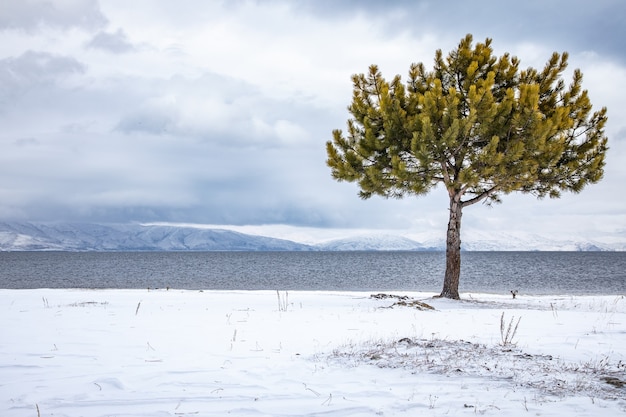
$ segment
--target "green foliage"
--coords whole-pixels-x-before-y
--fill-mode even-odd
[[[432,71],[427,71],[422,63],[411,65],[406,84],[397,76],[390,81],[384,79],[377,66],[372,65],[367,73],[352,76],[354,89],[346,133],[335,129],[332,141],[327,142],[328,164],[335,180],[358,182],[362,199],[377,195],[400,198],[408,194],[419,195],[427,193],[439,183],[444,184],[451,198],[457,198],[463,207],[480,201],[497,202],[503,194],[518,191],[539,196],[559,197],[562,191],[579,192],[586,185],[602,179],[607,140],[605,136],[606,107],[594,113],[586,90],[582,90],[582,73],[575,69],[571,83],[567,87],[562,77],[567,65],[568,53],[554,53],[541,72],[531,67],[520,71],[518,59],[507,54],[495,58],[490,39],[472,46],[472,35],[467,35],[446,58],[437,50]]]

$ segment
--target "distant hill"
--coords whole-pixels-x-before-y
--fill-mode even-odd
[[[60,223],[0,222],[0,251],[211,251],[403,251],[445,251],[445,242],[440,235],[425,236],[419,241],[400,236],[385,234],[370,234],[346,237],[313,245],[309,245],[282,239],[246,234],[224,229],[211,229],[189,226],[121,224]],[[609,237],[603,242],[583,239],[557,240],[523,233],[490,233],[467,229],[461,249],[469,251],[626,251],[626,239],[620,235]]]
[[[442,243],[433,245],[423,244],[405,237],[389,235],[379,235],[374,234],[338,239],[322,243],[316,246],[322,250],[331,251],[364,251],[368,250],[385,251],[423,251],[434,250],[436,251],[445,250],[445,245]]]
[[[496,233],[467,230],[462,245],[462,250],[467,251],[626,251],[626,239],[622,238],[611,239],[607,242],[579,239],[552,239],[525,233]],[[393,250],[404,251],[446,251],[446,243],[443,237],[428,236],[418,241],[399,236],[381,235],[373,234],[350,237],[334,240],[317,245],[321,250],[344,251],[359,251],[368,250],[389,251]]]
[[[291,241],[260,236],[249,235],[222,229],[206,229],[187,227],[128,225],[105,225],[78,223],[0,223],[0,250],[25,251],[57,250],[62,251],[293,251],[314,250],[312,246],[296,243]]]

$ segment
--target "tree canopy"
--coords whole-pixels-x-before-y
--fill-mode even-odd
[[[335,180],[359,183],[361,198],[368,198],[374,195],[397,198],[425,194],[441,183],[450,195],[450,221],[447,239],[447,269],[442,296],[458,298],[458,272],[448,269],[460,269],[460,222],[462,208],[482,201],[488,204],[500,201],[502,196],[515,191],[556,198],[564,191],[580,192],[587,184],[596,183],[602,178],[607,142],[603,129],[607,120],[606,107],[594,112],[587,91],[582,89],[583,74],[575,69],[568,86],[562,77],[567,67],[568,53],[553,53],[542,70],[531,68],[520,70],[520,61],[506,53],[499,57],[494,57],[491,38],[474,46],[472,36],[468,34],[446,58],[440,50],[436,51],[433,70],[428,71],[422,63],[411,64],[405,84],[399,75],[387,82],[376,65],[370,66],[368,74],[352,75],[353,93],[346,133],[334,129],[332,141],[327,142],[328,165]],[[450,265],[451,255],[458,258],[458,268]],[[456,273],[456,283],[446,284]]]

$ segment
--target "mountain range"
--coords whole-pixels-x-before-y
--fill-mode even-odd
[[[445,238],[438,236],[427,236],[419,241],[400,236],[385,234],[364,234],[312,244],[308,244],[270,237],[246,234],[224,229],[211,229],[187,226],[126,224],[56,223],[0,222],[0,251],[321,251],[445,251]],[[626,239],[621,236],[602,240],[574,239],[562,240],[521,233],[491,233],[472,231],[463,240],[462,250],[475,251],[626,251]]]

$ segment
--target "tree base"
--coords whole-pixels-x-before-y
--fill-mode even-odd
[[[446,293],[442,292],[442,293],[433,297],[434,298],[444,298],[456,300],[460,300],[460,297],[458,293],[456,294]]]

